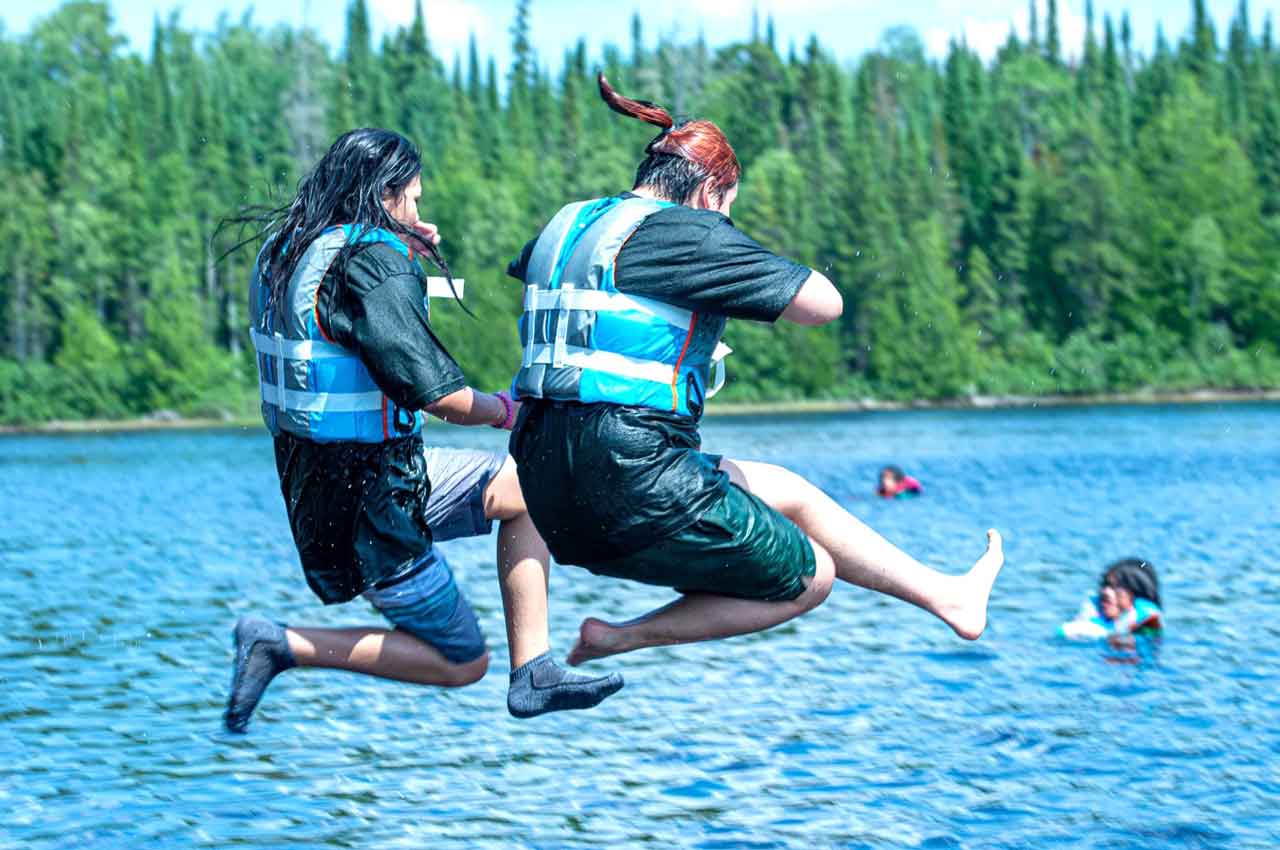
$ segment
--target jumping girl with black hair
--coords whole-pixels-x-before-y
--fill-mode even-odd
[[[488,533],[494,519],[501,521],[498,548],[499,570],[546,568],[548,553],[527,515],[511,458],[484,452],[423,449],[424,411],[457,424],[511,428],[518,406],[508,395],[475,391],[429,326],[428,284],[416,259],[424,253],[444,272],[446,288],[454,288],[434,225],[419,220],[421,159],[412,142],[389,130],[357,129],[342,135],[303,181],[290,205],[231,220],[258,225],[263,242],[250,288],[251,332],[260,374],[263,419],[273,436],[280,485],[306,579],[314,592],[328,605],[364,595],[396,628],[363,627],[342,629],[287,627],[260,616],[243,616],[234,628],[235,670],[224,722],[232,731],[243,731],[270,680],[292,666],[342,669],[419,684],[462,686],[479,680],[487,671],[488,655],[475,615],[433,541]],[[622,686],[620,676],[590,678],[562,671],[551,662],[544,634],[518,642],[528,657],[513,654],[509,708],[519,716],[594,705]]]
[[[510,444],[531,516],[557,560],[601,574],[674,588],[682,594],[675,602],[627,623],[585,620],[570,665],[645,647],[721,638],[770,628],[814,608],[828,596],[835,578],[897,597],[935,614],[963,638],[976,639],[986,627],[988,595],[1003,562],[1000,536],[989,530],[987,551],[965,575],[947,575],[924,566],[868,528],[807,480],[779,466],[723,458],[700,451],[699,421],[725,352],[719,340],[729,318],[819,326],[840,317],[842,298],[825,275],[773,254],[735,228],[728,215],[737,195],[740,167],[729,141],[715,124],[701,119],[676,125],[665,109],[618,95],[600,75],[600,94],[613,111],[657,125],[662,131],[647,147],[631,192],[565,206],[510,266],[509,273],[526,284],[521,331],[524,353],[514,392],[523,403]],[[543,576],[531,568],[504,575],[505,598],[533,600],[546,591]]]

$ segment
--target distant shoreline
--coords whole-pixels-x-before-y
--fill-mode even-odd
[[[1010,395],[977,395],[950,399],[899,401],[875,399],[827,400],[726,404],[708,410],[707,415],[728,417],[756,414],[871,412],[891,412],[921,410],[1001,410],[1046,407],[1074,407],[1140,405],[1226,403],[1260,401],[1280,401],[1280,390],[1213,390],[1205,389],[1179,392],[1146,391],[1129,393],[1030,396]]]
[[[1144,392],[1086,395],[1009,396],[976,396],[939,400],[890,401],[877,399],[831,400],[722,404],[713,406],[706,415],[711,418],[728,418],[766,414],[792,414],[913,411],[918,410],[997,410],[1052,407],[1228,403],[1259,401],[1280,401],[1280,390],[1196,390],[1179,392]],[[0,435],[116,433],[180,430],[220,429],[225,430],[262,427],[258,417],[247,418],[181,417],[170,413],[123,420],[60,420],[25,426],[0,426]]]

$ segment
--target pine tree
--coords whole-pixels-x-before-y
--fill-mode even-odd
[[[1042,223],[1042,233],[1051,245],[1047,259],[1052,282],[1052,301],[1056,307],[1055,324],[1062,338],[1085,327],[1108,330],[1118,308],[1125,308],[1134,301],[1133,284],[1138,272],[1129,250],[1136,238],[1125,203],[1127,181],[1110,164],[1103,130],[1092,116],[1073,129],[1060,150],[1060,170],[1046,188],[1053,200]]]
[[[1273,320],[1258,309],[1267,299],[1259,297],[1272,275],[1261,213],[1262,196],[1249,163],[1236,142],[1202,119],[1211,106],[1210,98],[1188,79],[1178,83],[1167,107],[1139,136],[1137,163],[1141,174],[1142,263],[1150,289],[1143,300],[1148,311],[1155,310],[1161,323],[1186,339],[1194,339],[1199,325],[1207,316],[1228,321],[1240,332],[1251,337]],[[1195,288],[1198,245],[1189,239],[1200,216],[1210,216],[1220,233],[1232,235],[1220,267],[1221,285],[1210,291]],[[1199,236],[1208,231],[1201,225]]]
[[[1203,80],[1213,71],[1217,52],[1216,36],[1212,20],[1206,11],[1205,0],[1192,0],[1192,38],[1187,55],[1189,65],[1192,71]]]
[[[516,8],[516,17],[511,28],[513,61],[508,80],[511,101],[513,109],[526,102],[531,88],[536,67],[536,61],[530,35],[530,14],[531,0],[518,0]]]
[[[1127,77],[1127,82],[1131,83],[1134,66],[1133,39],[1132,27],[1127,10],[1122,16],[1121,33],[1121,42],[1123,49],[1124,65]]]
[[[1057,0],[1048,0],[1048,13],[1046,43],[1046,56],[1051,63],[1056,65],[1062,62]]]
[[[1101,72],[1099,50],[1095,36],[1094,17],[1094,9],[1092,0],[1086,0],[1086,23],[1085,38],[1081,63],[1076,77],[1080,95],[1083,100],[1089,100],[1094,97],[1099,86]]]

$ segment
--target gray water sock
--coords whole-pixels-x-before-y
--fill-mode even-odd
[[[244,732],[252,714],[271,680],[281,672],[295,666],[296,662],[289,647],[285,628],[282,624],[254,615],[239,618],[234,630],[235,657],[231,689],[224,717],[224,724],[229,731]]]
[[[615,673],[600,677],[590,677],[570,672],[559,666],[548,652],[537,657],[511,672],[508,696],[508,709],[513,716],[523,719],[554,711],[592,708],[624,686],[623,676]]]

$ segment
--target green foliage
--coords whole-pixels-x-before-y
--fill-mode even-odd
[[[637,18],[626,50],[606,45],[598,57],[579,41],[553,78],[530,40],[538,7],[521,0],[511,28],[514,64],[505,70],[473,49],[450,73],[431,48],[432,4],[416,2],[413,23],[374,42],[368,0],[347,3],[347,38],[334,51],[313,30],[261,29],[244,19],[198,35],[160,18],[146,59],[127,53],[105,2],[72,0],[20,37],[0,32],[0,195],[9,214],[0,218],[0,423],[137,415],[164,408],[190,414],[250,413],[256,405],[256,374],[245,344],[245,285],[254,256],[251,247],[219,260],[238,234],[214,235],[220,219],[247,204],[280,203],[337,133],[358,125],[380,124],[410,135],[424,151],[423,216],[440,224],[444,250],[477,319],[448,302],[432,306],[435,329],[478,387],[505,387],[519,358],[516,324],[522,288],[503,273],[507,263],[564,202],[626,189],[653,129],[610,113],[595,96],[593,69],[602,66],[627,93],[659,101],[679,115],[711,118],[727,131],[745,168],[735,222],[764,245],[829,275],[846,298],[843,320],[823,329],[731,323],[728,401],[874,396],[907,397],[1280,387],[1280,67],[1268,20],[1258,36],[1243,3],[1221,43],[1201,0],[1191,0],[1193,27],[1177,44],[1157,33],[1152,56],[1135,56],[1129,18],[1089,20],[1083,46],[1063,45],[1057,3],[1032,3],[1032,38],[1010,40],[991,63],[957,42],[940,63],[930,60],[917,33],[897,27],[851,68],[835,60],[814,36],[799,53],[779,54],[770,22],[743,42],[710,50],[704,40],[648,42]]]
[[[57,418],[60,412],[63,373],[53,365],[37,362],[22,363],[0,358],[0,425],[19,425],[47,421]]]
[[[144,309],[145,342],[131,359],[135,390],[147,409],[172,408],[183,414],[209,413],[210,400],[226,396],[229,387],[238,382],[231,356],[215,346],[205,334],[201,305],[196,295],[183,285],[182,264],[175,250],[169,250],[163,264],[153,271],[148,287],[151,297]]]
[[[124,402],[128,378],[122,357],[121,348],[91,310],[79,305],[73,305],[63,319],[61,334],[63,342],[54,362],[64,380],[59,399],[71,415],[86,418],[110,418],[124,415],[128,412]]]

